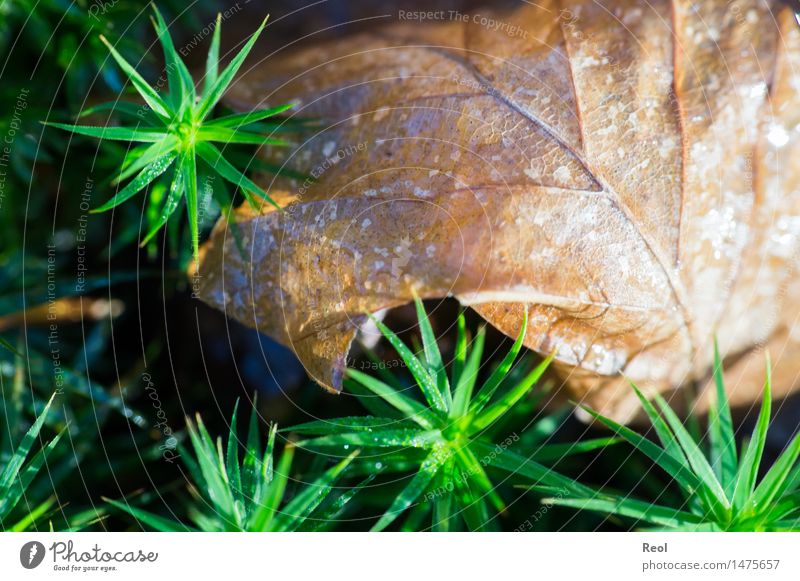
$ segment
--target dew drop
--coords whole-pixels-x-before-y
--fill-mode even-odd
[[[787,144],[789,140],[789,136],[786,130],[782,127],[777,125],[773,125],[769,130],[767,135],[767,139],[771,144],[777,148],[781,148]]]

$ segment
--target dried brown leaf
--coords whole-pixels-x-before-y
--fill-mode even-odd
[[[227,223],[219,223],[200,264],[199,296],[235,318],[289,344],[319,383],[338,390],[350,344],[365,313],[405,304],[416,292],[424,298],[455,296],[509,336],[517,333],[525,304],[531,312],[525,345],[543,354],[554,353],[573,396],[619,418],[628,418],[637,407],[623,376],[649,390],[663,392],[708,376],[714,335],[732,362],[730,387],[734,402],[749,402],[761,384],[744,384],[759,346],[769,343],[783,378],[774,391],[786,393],[794,385],[800,359],[799,327],[800,279],[796,273],[800,210],[800,121],[800,31],[791,12],[780,3],[757,0],[715,1],[578,1],[567,4],[551,0],[474,13],[453,21],[403,22],[263,63],[236,85],[228,100],[243,109],[300,98],[297,115],[319,117],[323,125],[283,161],[319,178],[315,183],[261,180],[284,193],[285,210],[238,214],[246,253],[239,253]]]

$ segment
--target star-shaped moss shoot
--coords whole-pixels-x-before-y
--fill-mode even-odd
[[[509,435],[503,425],[515,407],[533,390],[552,358],[548,358],[529,372],[519,375],[512,369],[522,346],[527,326],[527,312],[514,346],[484,381],[480,381],[485,330],[479,331],[470,349],[463,313],[459,318],[455,354],[448,373],[431,324],[421,300],[415,300],[422,343],[417,354],[383,323],[373,318],[375,324],[400,356],[419,391],[408,388],[391,372],[382,373],[382,379],[348,368],[347,387],[374,415],[312,421],[286,430],[309,437],[297,446],[333,456],[339,451],[349,455],[354,448],[361,451],[359,466],[391,473],[414,473],[386,511],[373,526],[373,530],[383,530],[405,512],[414,525],[406,527],[417,530],[423,519],[432,514],[432,529],[442,531],[458,529],[487,530],[496,516],[507,508],[498,490],[498,483],[512,477],[534,482],[549,492],[564,489],[575,495],[585,495],[589,488],[541,463],[615,444],[614,438],[595,439],[563,445],[533,442],[526,436]],[[526,449],[510,446],[516,440],[531,445]],[[492,473],[502,475],[499,482],[492,480]]]
[[[233,80],[264,28],[266,19],[227,66],[220,73],[219,62],[221,17],[218,16],[208,56],[202,90],[199,94],[187,67],[176,50],[162,15],[154,5],[154,25],[164,53],[169,91],[161,95],[102,37],[112,56],[144,101],[144,105],[122,101],[104,103],[84,111],[81,116],[103,111],[111,111],[134,123],[124,126],[93,126],[52,123],[48,124],[74,133],[103,139],[135,143],[114,183],[131,180],[109,200],[92,212],[103,212],[115,207],[139,193],[168,170],[172,169],[171,183],[156,220],[142,242],[146,243],[162,228],[185,198],[194,255],[198,254],[199,229],[198,208],[198,165],[202,164],[225,180],[239,187],[247,201],[256,206],[256,196],[276,205],[267,193],[230,162],[214,143],[286,146],[284,141],[271,137],[285,120],[266,121],[294,106],[290,104],[239,114],[232,114],[212,119],[214,109]],[[233,203],[224,189],[214,188],[214,199],[226,213]]]

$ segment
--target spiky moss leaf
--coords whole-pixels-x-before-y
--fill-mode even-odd
[[[82,135],[107,140],[152,143],[151,147],[127,157],[115,183],[134,177],[117,195],[94,211],[110,210],[143,190],[178,160],[171,183],[170,193],[142,244],[146,243],[168,222],[182,198],[186,200],[193,256],[196,260],[199,255],[199,208],[197,174],[197,156],[216,173],[240,187],[249,203],[256,206],[253,194],[278,207],[267,192],[250,180],[227,160],[211,143],[285,146],[287,142],[264,134],[264,130],[274,133],[275,127],[261,127],[264,120],[286,111],[292,105],[284,105],[247,113],[226,116],[215,122],[209,118],[212,111],[231,83],[264,28],[265,20],[223,71],[219,74],[220,20],[218,17],[208,56],[204,88],[201,98],[197,103],[195,86],[188,69],[176,50],[164,18],[154,5],[154,26],[163,51],[167,69],[168,93],[163,98],[107,40],[101,36],[115,61],[144,100],[145,107],[125,102],[106,103],[84,111],[81,116],[102,111],[117,112],[137,123],[135,127],[104,127],[51,123],[47,125]],[[222,196],[222,211],[226,216],[230,210],[230,202]]]

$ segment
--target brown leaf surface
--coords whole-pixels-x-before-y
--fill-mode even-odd
[[[265,62],[238,83],[228,100],[244,109],[300,98],[297,115],[321,117],[325,123],[283,161],[319,178],[315,183],[261,180],[279,192],[285,211],[239,212],[245,253],[238,252],[227,224],[221,221],[205,248],[197,284],[201,298],[292,347],[318,382],[339,390],[348,350],[364,314],[404,304],[417,292],[423,298],[455,296],[506,334],[516,335],[525,304],[532,313],[525,345],[543,354],[554,353],[573,397],[627,420],[636,408],[623,375],[651,391],[665,391],[708,376],[714,335],[730,363],[729,386],[735,403],[749,403],[760,388],[764,344],[769,344],[779,372],[778,394],[791,390],[800,369],[800,279],[796,272],[800,209],[800,115],[800,30],[789,9],[762,1],[577,1],[570,4],[547,1],[480,10],[461,19],[399,23]]]

